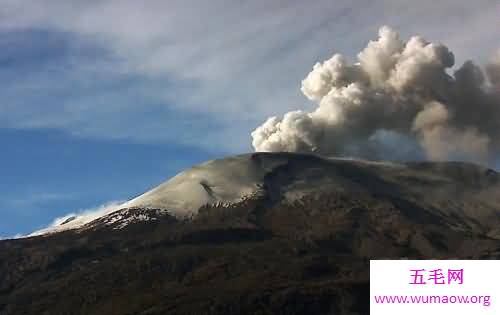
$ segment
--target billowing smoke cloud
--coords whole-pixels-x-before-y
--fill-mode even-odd
[[[255,151],[286,151],[315,152],[327,155],[345,155],[369,158],[414,158],[418,156],[434,160],[454,159],[487,162],[498,153],[500,145],[500,51],[485,71],[468,60],[451,75],[447,72],[454,64],[454,54],[445,46],[438,43],[431,43],[417,35],[404,42],[395,31],[388,27],[382,27],[379,31],[379,39],[370,42],[358,55],[358,62],[352,64],[340,54],[336,54],[330,59],[315,65],[309,74],[302,82],[302,92],[309,99],[318,103],[318,107],[312,112],[294,111],[287,113],[281,118],[271,117],[252,133]]]

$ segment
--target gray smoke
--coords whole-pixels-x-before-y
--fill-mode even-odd
[[[454,65],[454,54],[445,46],[438,43],[431,43],[416,35],[405,42],[390,27],[382,27],[379,31],[379,39],[370,42],[357,56],[358,62],[352,64],[340,54],[335,54],[330,60],[314,65],[313,69],[302,82],[302,92],[308,98],[319,105],[312,113],[299,110],[286,113],[282,118],[272,117],[252,132],[253,144],[256,151],[286,151],[315,152],[326,155],[345,155],[369,158],[413,158],[417,156],[434,160],[454,159],[487,162],[500,151],[500,50],[484,71],[469,60],[451,75],[446,71]]]

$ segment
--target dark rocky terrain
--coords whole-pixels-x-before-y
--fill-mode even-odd
[[[43,314],[150,314],[369,314],[369,260],[381,258],[453,258],[500,259],[500,173],[475,165],[455,162],[392,164],[325,159],[310,155],[288,154],[254,154],[243,156],[246,162],[269,166],[255,193],[236,202],[205,205],[193,216],[181,217],[155,210],[135,207],[123,210],[127,216],[144,214],[154,219],[132,223],[118,229],[119,222],[101,224],[110,221],[103,217],[83,228],[28,238],[0,242],[0,315]]]

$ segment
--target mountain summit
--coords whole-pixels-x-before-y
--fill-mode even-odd
[[[377,162],[288,153],[254,153],[210,161],[187,170],[155,188],[94,218],[71,217],[34,237],[0,242],[0,314],[311,314],[368,314],[368,260],[376,258],[500,258],[500,174],[490,169],[472,164],[455,162],[415,162],[409,163]]]
[[[130,218],[124,213],[130,213],[130,209],[151,210],[151,217],[164,213],[180,219],[195,217],[202,207],[219,206],[231,207],[247,199],[255,199],[265,194],[267,200],[266,205],[279,203],[290,204],[314,197],[320,200],[322,195],[343,194],[353,195],[357,198],[369,196],[377,196],[381,199],[401,200],[431,215],[460,218],[460,225],[485,228],[492,234],[498,236],[498,227],[491,224],[498,219],[500,196],[500,175],[491,169],[467,163],[453,162],[418,162],[408,163],[380,162],[350,159],[328,158],[308,154],[286,153],[253,153],[209,161],[182,172],[174,177],[149,191],[129,201],[115,207],[110,213],[91,219],[125,226]],[[78,217],[73,216],[67,219],[53,230],[49,229],[44,233],[94,225],[92,221],[88,224],[82,224]],[[148,220],[147,210],[142,212],[141,219]]]

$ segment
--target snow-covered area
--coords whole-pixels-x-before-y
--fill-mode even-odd
[[[180,173],[176,176],[155,188],[127,202],[112,203],[78,213],[72,213],[56,219],[46,228],[37,231],[27,236],[35,236],[82,228],[92,222],[102,218],[107,220],[102,224],[111,225],[121,221],[122,227],[132,222],[137,222],[141,218],[147,221],[146,217],[134,217],[128,209],[134,208],[149,209],[165,209],[169,214],[179,217],[187,217],[195,214],[200,207],[207,204],[230,204],[238,201],[256,192],[266,173],[266,168],[256,162],[251,162],[251,154],[209,161]],[[267,167],[273,167],[277,162],[273,162]]]
[[[194,167],[181,173],[150,191],[124,204],[123,207],[154,208],[168,209],[173,215],[183,217],[194,214],[202,206],[206,204],[237,202],[245,196],[253,194],[263,182],[265,174],[272,168],[287,161],[284,159],[271,159],[273,163],[265,165],[256,160],[252,160],[252,155],[248,154],[217,160],[213,160]]]

